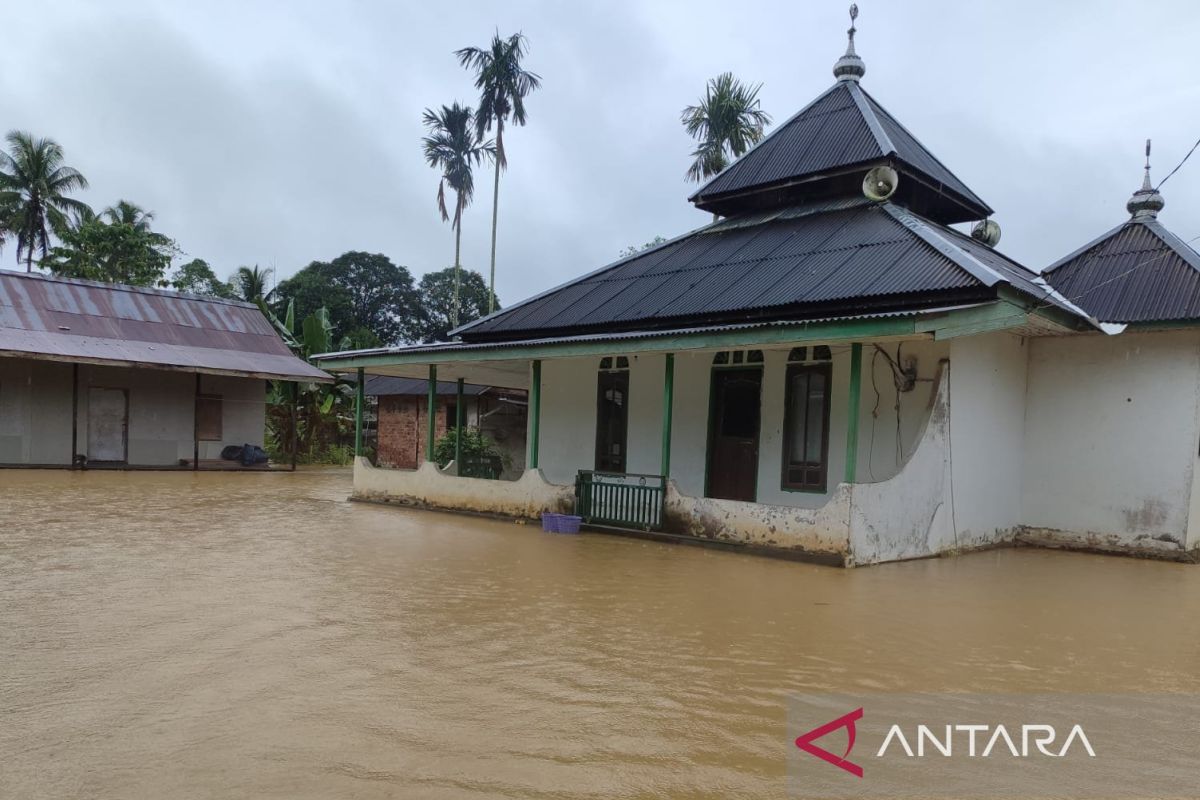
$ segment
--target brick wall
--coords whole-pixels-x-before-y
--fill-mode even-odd
[[[379,397],[378,412],[378,447],[377,458],[378,466],[403,469],[415,469],[425,458],[426,430],[426,397],[396,395]],[[453,405],[454,398],[440,397],[435,422],[436,437],[440,438],[447,430],[446,422],[447,406]]]

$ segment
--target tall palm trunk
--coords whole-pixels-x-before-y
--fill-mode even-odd
[[[491,252],[488,314],[492,313],[495,308],[495,279],[496,249],[498,214],[498,197],[500,174],[500,159],[496,158],[495,164],[492,231],[491,236]]]
[[[460,314],[460,273],[461,267],[460,263],[461,241],[461,199],[459,199],[458,218],[455,227],[456,234],[455,249],[454,276],[454,295],[451,315],[452,329],[458,327]]]

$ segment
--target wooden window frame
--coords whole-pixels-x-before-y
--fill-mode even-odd
[[[832,366],[828,361],[817,363],[794,363],[787,366],[785,377],[784,417],[781,474],[781,489],[787,491],[818,493],[826,493],[828,484],[829,460],[829,439],[832,391]],[[792,413],[793,376],[802,372],[823,374],[825,381],[825,395],[822,410],[822,442],[821,459],[818,465],[793,465],[791,454],[793,428],[796,423]],[[819,469],[820,477],[819,483],[809,483],[791,480],[792,469],[808,470]]]
[[[623,468],[619,472],[625,474],[628,470],[629,410],[631,375],[628,368],[602,369],[597,372],[595,434],[594,458],[593,460],[594,470],[600,472],[617,472],[617,470],[605,467],[601,463],[603,459],[611,458],[611,454],[602,454],[605,430],[601,423],[601,411],[605,406],[606,380],[611,380],[619,376],[624,377],[624,396],[622,406],[624,417],[624,432],[625,436],[620,457]]]
[[[203,442],[219,442],[223,441],[223,418],[224,404],[222,395],[208,394],[198,394],[196,397],[196,408],[195,412],[197,416],[196,429],[196,436],[198,441]],[[215,437],[209,435],[205,435],[200,419],[200,410],[201,404],[206,401],[210,402],[215,401],[218,403],[219,415],[217,419],[218,428]]]

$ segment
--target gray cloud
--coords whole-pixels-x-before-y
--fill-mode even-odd
[[[685,202],[693,187],[682,180],[692,144],[678,124],[678,110],[699,95],[707,78],[727,69],[763,85],[763,104],[780,123],[831,83],[830,67],[844,46],[845,8],[840,4],[674,2],[405,4],[80,2],[52,1],[6,7],[7,42],[0,54],[0,125],[56,137],[93,185],[85,199],[99,207],[124,197],[157,211],[159,228],[225,273],[242,264],[275,265],[283,278],[309,262],[356,248],[384,252],[418,274],[450,263],[453,237],[435,210],[436,175],[420,157],[421,109],[456,99],[474,102],[475,90],[450,53],[455,47],[485,42],[493,30],[522,30],[533,40],[528,65],[543,75],[546,87],[530,99],[530,126],[509,131],[510,171],[502,177],[498,290],[510,302],[608,262],[626,245],[683,232],[707,219]],[[1039,268],[1124,219],[1123,203],[1139,182],[1141,140],[1155,138],[1155,174],[1161,178],[1200,134],[1200,84],[1190,34],[1200,20],[1200,9],[1187,2],[1012,2],[995,4],[862,1],[858,43],[868,66],[865,87],[995,208],[1005,235],[1000,249]],[[1187,240],[1200,234],[1199,156],[1166,185],[1163,221]],[[487,271],[491,175],[482,171],[464,229],[465,262]]]

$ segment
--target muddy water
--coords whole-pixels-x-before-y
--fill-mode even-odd
[[[244,474],[0,472],[0,798],[310,797],[315,798],[780,797],[786,794],[785,697],[792,692],[956,689],[985,691],[1200,690],[1200,568],[1086,555],[1004,551],[847,571],[596,535],[556,536],[515,524],[349,503],[346,473]]]

